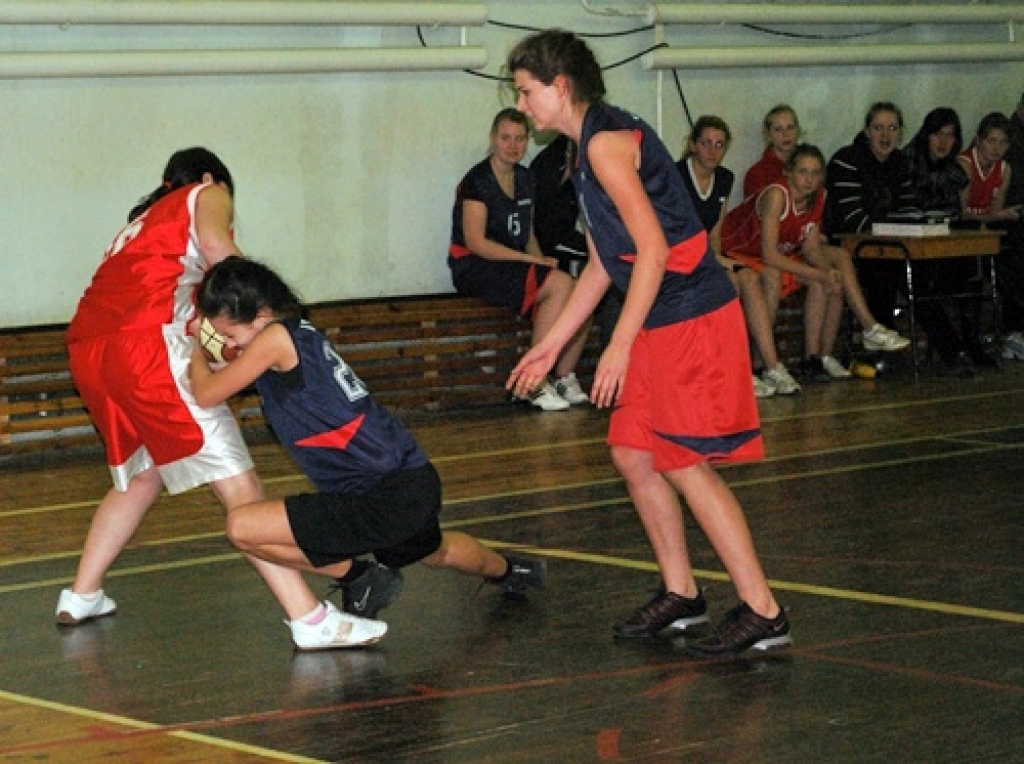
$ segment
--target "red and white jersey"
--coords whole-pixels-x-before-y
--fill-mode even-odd
[[[986,174],[980,167],[978,160],[976,148],[969,148],[960,155],[968,161],[970,168],[969,174],[970,178],[969,195],[966,212],[977,215],[983,215],[989,212],[1001,186],[1004,180],[1005,161],[1001,159],[994,162]]]
[[[762,222],[757,209],[758,200],[770,188],[780,188],[785,196],[785,206],[779,221],[778,240],[778,253],[788,257],[798,257],[803,244],[813,229],[821,230],[826,194],[823,188],[818,191],[811,206],[802,214],[795,210],[788,186],[774,183],[759,193],[749,197],[726,215],[721,229],[722,253],[726,255],[762,259]]]
[[[194,222],[198,196],[208,184],[194,184],[175,190],[159,200],[121,230],[110,246],[81,300],[67,335],[68,342],[86,338],[102,336],[129,329],[176,325],[184,332],[185,326],[195,315],[194,292],[206,269],[206,263],[199,248]]]

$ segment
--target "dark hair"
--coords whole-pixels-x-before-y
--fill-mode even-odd
[[[520,70],[528,71],[533,77],[546,85],[550,85],[558,75],[563,75],[570,81],[573,101],[591,103],[600,101],[606,92],[600,67],[593,53],[583,40],[572,33],[558,29],[550,29],[526,37],[513,48],[507,59],[507,66],[510,73]]]
[[[993,112],[986,115],[979,124],[977,131],[977,138],[983,140],[994,130],[1002,131],[1009,139],[1012,129],[1010,120],[1001,112]]]
[[[960,153],[963,146],[963,140],[961,122],[957,112],[949,107],[936,107],[925,116],[921,127],[911,141],[911,150],[914,157],[920,157],[927,167],[932,165],[928,144],[929,137],[938,134],[944,127],[953,126],[955,133],[955,142],[949,157],[945,158],[942,162],[955,161],[955,157]]]
[[[785,164],[785,171],[790,172],[794,171],[800,159],[807,157],[817,158],[824,170],[826,164],[823,153],[817,146],[805,143],[801,143],[796,146]]]
[[[902,129],[904,125],[903,115],[901,111],[893,102],[887,101],[880,101],[873,104],[866,115],[864,125],[865,129],[870,128],[872,121],[879,113],[888,112],[895,114],[897,118],[898,127]]]
[[[491,130],[491,135],[496,134],[502,122],[510,122],[521,125],[525,128],[529,135],[529,123],[525,114],[512,107],[507,107],[498,112],[492,121]]]
[[[162,184],[147,196],[142,198],[139,202],[129,213],[128,218],[129,222],[143,213],[157,201],[178,188],[200,182],[205,174],[209,173],[215,182],[224,183],[233,196],[234,186],[230,172],[224,164],[213,152],[201,147],[195,147],[178,151],[171,156],[163,172]]]
[[[223,316],[236,323],[253,323],[261,309],[269,309],[277,318],[301,317],[304,311],[300,301],[293,291],[272,269],[253,260],[238,256],[230,256],[215,265],[208,271],[199,287],[197,295],[197,305],[201,313],[212,318]]]
[[[690,148],[690,143],[697,143],[705,130],[712,129],[722,132],[725,136],[725,147],[728,148],[731,142],[731,132],[726,122],[720,117],[713,115],[701,115],[693,125],[689,134],[687,144],[684,151],[684,158],[693,154]]]

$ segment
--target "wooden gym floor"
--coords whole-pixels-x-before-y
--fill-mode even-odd
[[[70,582],[92,510],[109,483],[98,450],[0,463],[0,761],[249,762],[300,761],[388,762],[1024,762],[1024,545],[1024,363],[966,381],[906,377],[806,386],[802,396],[760,402],[769,456],[764,462],[722,469],[744,505],[767,572],[794,625],[795,648],[771,655],[715,662],[689,659],[676,639],[617,644],[611,624],[645,599],[659,583],[647,543],[603,444],[606,415],[592,410],[545,414],[511,406],[476,413],[419,415],[407,419],[446,479],[446,527],[463,529],[500,548],[545,556],[550,566],[549,588],[525,602],[505,602],[493,589],[447,572],[407,569],[405,594],[385,615],[392,630],[375,649],[296,655],[269,592],[222,538],[222,513],[208,489],[161,499],[107,580],[107,590],[120,603],[117,615],[73,630],[54,625],[52,612],[59,590]],[[733,603],[733,592],[702,534],[690,524],[692,553],[716,619]],[[277,446],[266,442],[253,447],[259,470],[273,496],[299,491],[307,485]]]

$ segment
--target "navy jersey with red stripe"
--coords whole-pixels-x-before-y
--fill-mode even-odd
[[[685,157],[676,163],[677,168],[694,205],[695,210],[705,229],[709,233],[715,228],[722,216],[722,209],[728,202],[734,183],[735,176],[731,170],[721,166],[716,167],[713,174],[711,187],[705,195],[698,188],[693,173],[693,157]]]
[[[400,469],[411,469],[425,465],[428,459],[413,437],[393,414],[373,400],[366,386],[343,360],[327,337],[305,320],[287,319],[281,322],[291,336],[299,357],[299,364],[289,372],[266,371],[256,382],[267,419],[275,433],[319,491],[359,493],[372,488],[387,474]]]
[[[472,254],[466,247],[463,222],[463,202],[469,200],[483,203],[487,209],[486,238],[518,251],[525,252],[529,241],[535,192],[535,181],[532,171],[520,165],[515,166],[514,198],[510,198],[502,189],[493,171],[489,158],[472,167],[458,186],[452,214],[452,230],[449,254],[453,259]]]
[[[636,254],[636,246],[611,199],[593,174],[588,155],[589,141],[602,131],[631,131],[636,135],[640,150],[639,177],[655,211],[672,253],[655,302],[645,322],[645,327],[651,329],[707,314],[723,306],[737,296],[725,271],[717,261],[705,231],[670,153],[652,128],[641,119],[616,107],[598,102],[589,107],[584,118],[579,162],[573,176],[581,209],[601,261],[614,283],[623,291],[627,290]]]

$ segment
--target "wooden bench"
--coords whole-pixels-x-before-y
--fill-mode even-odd
[[[509,399],[504,387],[507,374],[530,341],[530,324],[504,309],[491,307],[478,300],[448,294],[325,303],[310,306],[310,320],[329,335],[344,357],[380,402],[398,410],[439,410],[499,404]],[[61,325],[0,330],[0,457],[11,454],[97,444],[99,440],[71,380],[64,337],[66,326]],[[229,402],[243,427],[264,427],[258,396],[247,390]],[[599,352],[599,332],[595,327],[577,373],[585,379],[591,375]]]

